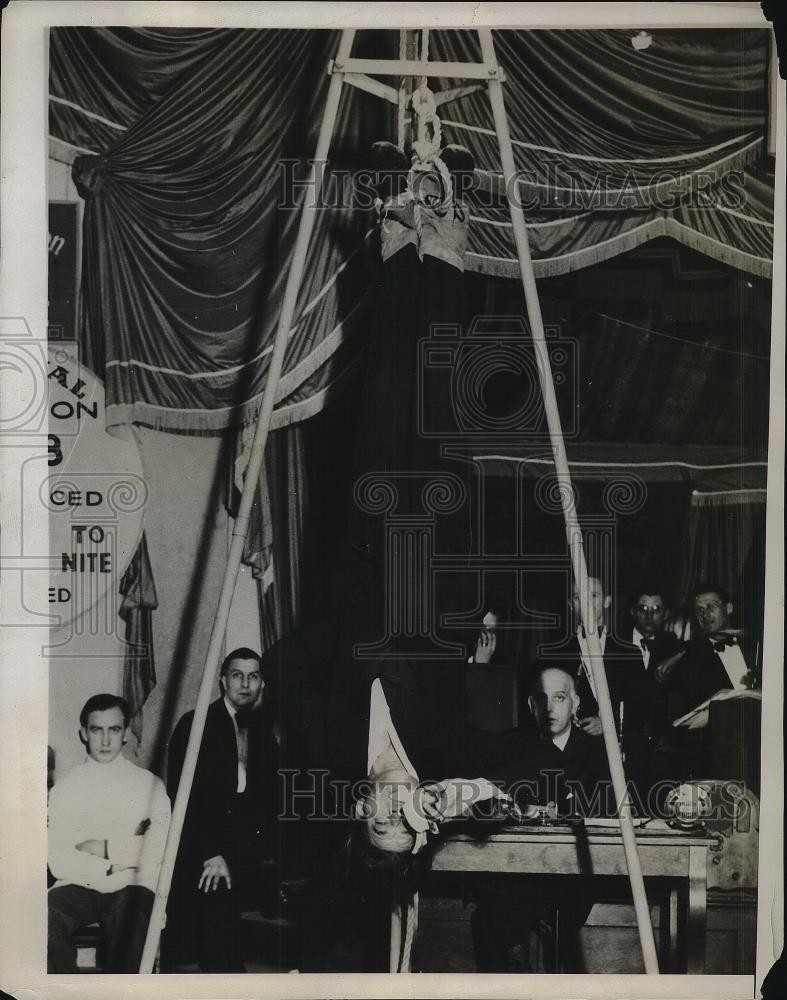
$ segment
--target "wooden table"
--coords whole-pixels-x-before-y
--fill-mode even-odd
[[[620,830],[615,827],[557,826],[524,826],[506,827],[481,838],[469,833],[458,824],[454,828],[446,827],[432,858],[432,871],[440,872],[569,876],[628,876]],[[660,941],[662,970],[676,971],[679,937],[684,938],[688,974],[704,974],[708,851],[717,844],[717,839],[702,832],[689,833],[671,829],[662,821],[654,821],[636,831],[643,874],[653,887],[655,879],[668,893],[661,894],[662,914]],[[401,933],[396,916],[392,921],[392,942]],[[681,881],[687,892],[680,893]],[[685,902],[681,914],[680,899]]]

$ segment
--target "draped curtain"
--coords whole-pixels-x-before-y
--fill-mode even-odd
[[[266,445],[265,457],[256,492],[243,554],[243,561],[250,566],[258,586],[263,649],[267,649],[298,626],[303,618],[302,568],[307,564],[308,528],[311,512],[302,427],[295,425],[270,432]],[[235,514],[239,500],[253,435],[253,428],[247,428],[238,436],[238,454],[234,463],[230,497],[230,512]]]
[[[767,473],[769,357],[746,342],[741,348],[736,335],[723,339],[714,328],[714,341],[688,324],[686,337],[640,326],[603,315],[578,337],[575,377],[562,379],[556,386],[570,468],[574,475],[604,480],[631,472],[646,481],[682,481],[705,491],[765,489]],[[489,474],[541,476],[552,471],[554,463],[543,418],[539,443],[514,443],[493,452],[479,448],[475,455]],[[522,401],[512,395],[507,407],[515,414]],[[737,322],[731,332],[739,334]]]
[[[525,208],[536,278],[562,274],[606,260],[660,236],[668,236],[722,262],[767,277],[771,272],[773,225],[772,161],[766,155],[768,30],[691,32],[654,28],[650,47],[639,52],[632,47],[630,30],[496,31],[495,42],[498,59],[506,74],[505,98],[518,176],[515,194]],[[518,278],[519,273],[491,110],[483,88],[444,109],[441,115],[444,141],[468,144],[475,154],[481,189],[476,202],[467,267],[482,273]],[[436,58],[477,60],[480,55],[473,31],[433,32],[432,55]]]
[[[759,636],[763,629],[764,579],[762,565],[765,537],[765,493],[742,492],[722,494],[695,494],[692,498],[682,584],[682,595],[686,608],[696,585],[705,582],[712,582],[728,590],[735,606],[733,619],[737,625]]]
[[[156,684],[156,679],[152,622],[152,612],[159,606],[148,553],[146,536],[143,532],[139,545],[121,580],[120,591],[122,598],[119,614],[125,623],[125,651],[123,667],[123,696],[129,704],[131,712],[131,729],[140,744],[142,739],[143,717],[143,705]]]
[[[265,30],[53,28],[51,38],[50,138],[57,156],[74,157],[74,177],[86,200],[80,310],[82,353],[106,382],[108,427],[138,422],[162,429],[202,432],[248,423],[258,410],[303,190],[288,181],[302,179],[316,140],[337,32]],[[654,29],[652,46],[636,52],[627,31],[495,31],[498,58],[506,73],[505,98],[538,276],[560,274],[604,260],[658,236],[670,236],[738,268],[768,276],[771,267],[773,182],[766,147],[768,31]],[[334,139],[326,205],[320,208],[272,423],[279,428],[313,415],[346,386],[357,371],[375,255],[369,197],[342,188],[341,169],[358,170],[372,141],[395,135],[391,105],[354,89],[344,95]],[[444,141],[468,145],[476,158],[480,188],[474,199],[467,268],[483,273],[518,275],[488,98],[481,87],[440,108]],[[470,31],[431,31],[430,58],[479,59],[476,35]],[[398,32],[359,32],[354,55],[396,55]],[[431,83],[435,89],[457,85],[448,80]]]
[[[85,202],[79,335],[89,362],[106,383],[108,429],[134,422],[166,430],[213,431],[251,421],[259,408],[301,205],[306,197],[307,161],[314,148],[327,85],[326,66],[336,44],[336,33],[300,31],[184,31],[64,29],[53,32],[52,89],[71,98],[52,101],[52,130],[67,133],[74,116],[89,123],[88,135],[76,132],[74,146],[89,142],[98,152],[78,154],[73,163],[73,178]],[[363,316],[370,258],[371,202],[361,209],[336,190],[343,155],[357,156],[383,133],[380,102],[351,111],[345,100],[332,153],[336,169],[319,210],[277,398],[279,426],[307,416],[352,375],[352,339]],[[97,83],[107,76],[114,55],[116,72],[134,81],[130,97],[114,104],[118,86],[110,86],[96,104]],[[80,115],[71,105],[82,102],[101,110]]]

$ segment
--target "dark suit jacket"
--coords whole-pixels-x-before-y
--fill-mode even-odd
[[[559,786],[558,808],[561,814],[578,813],[582,815],[605,816],[614,812],[614,801],[606,795],[610,781],[603,741],[588,735],[576,727],[572,727],[568,741],[563,751],[556,749],[563,771]]]
[[[624,703],[624,729],[644,725],[649,717],[649,706],[653,693],[653,682],[645,670],[640,651],[630,642],[622,642],[609,633],[605,641],[604,664],[615,718],[618,725],[620,702]],[[580,647],[575,636],[559,653],[559,663],[570,666],[577,680],[577,691],[580,701],[578,716],[582,718],[598,715],[598,705],[586,676],[582,661]],[[542,664],[549,664],[551,657],[550,653],[541,660]]]
[[[652,639],[646,641],[650,652],[648,671],[652,669],[662,661],[675,654],[682,648],[683,644],[676,634],[670,630],[663,630],[655,633]],[[640,649],[637,645],[632,642],[633,648]]]
[[[221,854],[231,867],[238,861],[243,838],[249,831],[239,829],[239,823],[251,823],[253,835],[257,830],[266,846],[276,842],[275,817],[278,811],[277,748],[269,713],[263,710],[254,716],[248,727],[247,783],[242,821],[238,814],[237,773],[238,759],[234,724],[221,697],[209,706],[178,857],[178,868],[200,871],[204,860]],[[168,766],[168,791],[174,802],[183,766],[187,743],[194,715],[192,711],[185,714],[177,724],[170,743]]]
[[[623,722],[623,747],[626,757],[626,772],[634,781],[644,781],[650,740],[659,727],[659,719],[663,712],[663,697],[651,672],[645,670],[640,650],[631,643],[618,640],[613,634],[607,634],[604,652],[604,663],[617,731],[620,732],[620,704],[624,705]],[[570,665],[577,679],[577,690],[580,701],[578,715],[580,719],[598,715],[598,706],[586,676],[577,639],[573,637],[559,652],[560,662]],[[550,663],[550,656],[545,656],[541,663]],[[602,737],[595,737],[600,743]]]
[[[652,639],[647,640],[650,655],[649,662],[646,672],[650,681],[649,685],[651,702],[651,710],[649,714],[649,734],[655,738],[661,737],[670,727],[668,685],[659,683],[656,679],[655,672],[658,665],[681,650],[685,644],[670,630],[664,630],[655,633]]]
[[[720,657],[715,650],[710,639],[703,635],[694,637],[685,645],[686,654],[677,666],[669,682],[668,689],[668,714],[671,721],[679,717],[709,698],[719,690],[732,688],[732,684]],[[751,670],[753,659],[745,643],[741,643],[741,648],[747,665]]]
[[[562,751],[549,739],[535,736],[533,731],[513,730],[503,734],[494,734],[494,740],[486,744],[488,777],[499,780],[504,788],[512,794],[520,806],[532,804],[545,805],[554,800],[562,816],[574,812],[582,802],[591,803],[600,783],[609,781],[609,773],[602,739],[587,735],[577,727],[572,727],[566,747]],[[599,814],[607,815],[606,800],[602,798]]]

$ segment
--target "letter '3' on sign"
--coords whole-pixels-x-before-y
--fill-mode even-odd
[[[47,464],[50,469],[42,487],[41,499],[49,512],[51,569],[49,584],[49,611],[59,617],[62,625],[75,622],[101,599],[118,594],[120,581],[140,541],[143,515],[147,494],[137,442],[116,438],[105,432],[104,385],[90,370],[79,364],[76,344],[59,342],[50,346],[48,360],[48,433]]]

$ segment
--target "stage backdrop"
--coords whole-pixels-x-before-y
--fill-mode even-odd
[[[108,426],[138,422],[164,430],[211,431],[249,421],[259,405],[303,188],[297,184],[313,151],[327,87],[326,64],[337,48],[337,33],[296,31],[56,28],[51,33],[50,128],[53,147],[74,159],[74,178],[85,201],[81,338],[95,369],[106,378]],[[728,264],[765,277],[771,272],[772,184],[767,148],[767,31],[656,31],[647,49],[636,50],[627,31],[555,31],[495,32],[498,55],[506,74],[505,94],[538,276],[561,274],[608,258],[660,235],[668,235]],[[289,345],[274,427],[312,416],[351,379],[365,331],[362,325],[375,254],[370,233],[374,214],[341,194],[340,172],[363,166],[371,141],[395,135],[389,104],[355,90],[344,95],[332,156],[326,207],[320,213]],[[475,153],[481,185],[474,202],[468,267],[483,273],[512,276],[516,269],[487,97],[476,89],[443,109],[444,140],[467,144]],[[478,59],[474,33],[437,31],[430,34],[432,58]],[[398,32],[361,32],[354,55],[396,55]]]
[[[227,456],[235,453],[235,439],[196,437],[248,424],[260,404],[309,157],[313,154],[338,33],[322,32],[69,27],[50,31],[50,154],[71,166],[84,206],[79,336],[84,358],[105,379],[109,429],[136,424],[153,503],[145,526],[159,606],[153,614],[159,683],[148,699],[142,753],[145,762],[160,764],[168,733],[181,711],[192,706],[225,558]],[[600,264],[659,236],[669,236],[762,283],[771,273],[773,163],[765,151],[768,32],[657,30],[647,50],[634,50],[629,31],[496,32],[495,36],[536,269],[542,288],[577,271],[596,282]],[[727,422],[678,422],[665,410],[658,426],[631,421],[631,407],[644,399],[636,380],[654,372],[653,359],[668,360],[671,385],[641,384],[650,398],[718,398],[718,387],[737,363],[768,381],[761,344],[731,346],[753,356],[742,362],[712,330],[692,344],[670,342],[673,331],[655,320],[611,313],[597,329],[568,325],[585,343],[586,414],[584,439],[569,443],[569,457],[603,480],[639,459],[641,473],[715,489],[763,484],[765,440],[758,423],[747,421],[744,434]],[[335,409],[326,407],[355,377],[368,331],[369,292],[375,272],[374,211],[343,191],[340,171],[363,168],[371,142],[396,135],[391,106],[354,90],[343,97],[327,188],[290,338],[274,421],[281,434],[323,410],[320,420],[305,423],[307,476],[335,427]],[[487,97],[476,89],[443,109],[444,140],[469,145],[477,160],[480,189],[473,201],[468,270],[492,283],[514,279],[516,269]],[[280,493],[261,506],[248,555],[263,580],[275,579],[287,592],[263,595],[269,620],[286,627],[299,617],[295,582],[270,570],[283,523],[269,527],[297,481],[303,517],[302,448],[295,434],[275,447]],[[541,474],[543,453],[508,448],[484,458],[488,471]],[[431,32],[433,58],[474,59],[479,55],[471,33]],[[397,56],[398,32],[360,33],[356,56]],[[312,502],[341,531],[337,499],[313,493]],[[615,412],[605,410],[603,386],[620,382],[624,367],[627,380]],[[337,440],[333,476],[347,452],[346,441]],[[57,724],[70,727],[74,712],[59,711]],[[328,417],[328,434],[320,439],[317,425]],[[300,533],[290,532],[286,545],[301,545]]]

